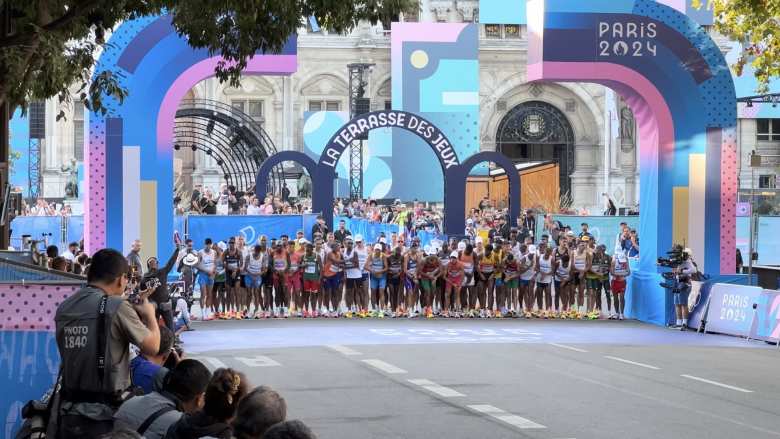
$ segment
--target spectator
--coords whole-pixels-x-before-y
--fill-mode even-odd
[[[203,409],[192,414],[184,416],[169,429],[165,437],[167,439],[183,439],[209,437],[220,439],[232,439],[232,430],[230,423],[235,416],[240,400],[248,393],[248,382],[243,374],[232,369],[221,368],[215,371],[206,389]]]
[[[68,249],[64,252],[63,252],[61,256],[70,262],[74,262],[76,257],[79,253],[79,244],[76,242],[72,242],[68,245]]]
[[[264,439],[316,439],[316,436],[309,427],[299,420],[292,420],[286,421],[277,424],[268,429],[262,437]]]
[[[206,188],[203,197],[199,200],[200,213],[207,215],[213,215],[217,213],[216,206],[216,200],[214,200],[213,192],[210,188]]]
[[[50,264],[51,266],[50,268],[57,271],[67,272],[68,271],[68,261],[63,257],[59,256],[52,259]]]
[[[191,319],[187,302],[181,295],[177,294],[173,296],[176,304],[175,309],[175,333],[177,337],[184,331],[190,331],[194,330],[190,325]]]
[[[174,341],[174,335],[171,330],[161,325],[160,329],[160,347],[156,355],[144,355],[143,353],[136,356],[130,363],[132,382],[134,386],[142,388],[145,394],[149,394],[153,391],[161,391],[163,387],[163,382],[169,370],[162,366],[172,352]]]
[[[325,237],[328,233],[328,228],[326,224],[322,215],[318,215],[316,219],[316,223],[312,227],[312,236],[318,233]]]
[[[135,274],[140,279],[143,275],[143,268],[140,255],[142,245],[141,240],[137,239],[133,241],[131,247],[131,251],[126,255],[127,263],[129,264],[131,272]]]
[[[236,439],[260,439],[268,428],[278,423],[285,421],[287,409],[286,401],[277,392],[270,388],[265,386],[260,386],[253,390],[243,398],[239,404],[235,420],[232,423],[234,434]]]
[[[351,232],[345,228],[345,219],[344,221],[343,219],[339,221],[338,229],[334,232],[334,239],[340,243],[342,243],[347,236],[351,236]]]
[[[609,196],[607,193],[602,193],[603,198],[604,196],[605,202],[605,208],[604,215],[607,216],[613,216],[617,215],[617,210],[616,206],[613,201]]]
[[[743,272],[743,268],[744,264],[741,252],[739,248],[737,248],[736,251],[736,271],[738,274]]]
[[[264,213],[262,208],[261,208],[259,199],[255,197],[253,197],[251,201],[251,203],[247,208],[247,215],[260,215]]]
[[[156,304],[158,313],[162,315],[166,326],[169,328],[174,328],[173,323],[173,318],[172,307],[168,287],[168,276],[174,265],[178,257],[180,248],[177,246],[164,267],[159,267],[159,262],[156,257],[149,258],[147,262],[148,271],[144,277],[146,279],[157,278],[160,284],[151,295],[150,299]]]
[[[281,197],[283,202],[287,202],[289,201],[290,191],[286,184],[286,182],[283,182],[283,186],[281,192]]]
[[[586,236],[592,241],[594,240],[594,239],[593,235],[589,232],[589,226],[588,224],[583,222],[582,224],[581,222],[581,230],[582,230],[579,236],[580,239]]]
[[[128,283],[128,263],[121,253],[111,249],[102,249],[93,256],[87,278],[88,285],[66,299],[57,309],[55,317],[57,344],[61,360],[61,402],[57,437],[97,437],[113,430],[113,421],[95,413],[112,413],[119,407],[121,393],[130,386],[129,345],[133,344],[140,348],[141,354],[154,355],[159,352],[160,336],[153,306],[146,300],[150,292],[142,291],[135,305],[122,298]],[[104,309],[107,323],[103,328],[96,316],[97,309]],[[94,366],[107,359],[111,362],[102,369]],[[103,335],[97,333],[102,329]]]
[[[207,368],[197,360],[185,359],[180,362],[169,374],[165,381],[162,391],[130,399],[123,404],[115,415],[115,425],[120,428],[126,428],[140,433],[147,439],[159,439],[165,437],[167,431],[186,414],[192,414],[202,409],[204,405],[204,394],[211,378],[211,374]]]

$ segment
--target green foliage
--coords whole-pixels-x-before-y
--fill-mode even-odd
[[[216,77],[236,85],[249,57],[258,52],[271,53],[278,52],[287,40],[312,14],[323,27],[341,32],[351,29],[361,20],[388,25],[403,11],[416,11],[419,7],[418,0],[98,0],[7,0],[0,2],[0,19],[7,19],[11,26],[6,32],[0,32],[0,103],[8,102],[12,110],[20,106],[24,108],[33,100],[59,96],[61,102],[69,99],[71,86],[76,86],[79,98],[93,111],[105,112],[102,103],[106,95],[121,101],[128,92],[120,87],[113,72],[98,72],[94,81],[90,81],[98,50],[105,46],[104,36],[123,21],[166,11],[172,15],[174,28],[195,48],[205,48],[212,54],[221,56],[226,60],[216,68]]]
[[[755,70],[755,74],[759,85],[757,92],[764,93],[768,91],[768,84],[771,78],[780,76],[780,0],[692,0],[694,7],[701,8],[705,1],[711,3],[713,7],[715,20],[715,29],[732,40],[742,42],[743,50],[739,59],[733,67],[737,75],[741,75],[745,65],[749,63]]]
[[[9,153],[9,167],[10,171],[9,172],[10,176],[14,176],[16,172],[16,161],[17,161],[22,158],[22,154],[20,151],[16,150],[11,150]]]

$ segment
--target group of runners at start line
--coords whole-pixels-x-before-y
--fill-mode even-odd
[[[285,236],[270,241],[263,235],[253,248],[246,248],[242,237],[230,238],[225,249],[206,239],[204,248],[187,256],[197,272],[197,285],[200,289],[201,318],[205,320],[285,317],[435,317],[504,318],[509,317],[583,319],[624,319],[626,278],[630,275],[628,259],[620,250],[612,257],[589,234],[577,237],[571,233],[561,236],[557,246],[551,246],[544,237],[538,245],[531,244],[531,237],[524,243],[495,239],[492,244],[484,244],[482,239],[444,242],[422,249],[418,238],[412,238],[407,247],[402,236],[366,246],[361,235],[344,237],[340,243],[329,232],[326,243],[319,235],[311,244],[300,231],[293,241]],[[602,292],[607,303],[603,313]]]

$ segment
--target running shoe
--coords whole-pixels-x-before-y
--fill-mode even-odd
[[[624,314],[620,313],[622,314],[619,314],[618,319],[620,320],[624,320]]]
[[[353,318],[353,314],[352,311],[348,311],[344,313],[344,317],[348,319],[352,319]]]

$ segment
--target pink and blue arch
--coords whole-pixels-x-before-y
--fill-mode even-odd
[[[700,266],[708,274],[729,274],[735,271],[735,212],[737,185],[736,154],[736,102],[734,86],[728,65],[718,47],[696,23],[672,7],[650,0],[621,0],[577,2],[561,0],[528,0],[527,5],[529,36],[528,80],[542,80],[596,82],[612,88],[622,95],[633,111],[637,121],[640,158],[641,244],[640,271],[655,273],[655,258],[669,249],[673,243],[684,243],[693,249]]]
[[[111,35],[110,44],[100,56],[95,71],[111,71],[129,93],[123,104],[109,98],[104,104],[109,110],[105,116],[91,112],[86,163],[87,189],[85,228],[85,243],[89,252],[108,247],[126,250],[134,238],[144,240],[144,252],[150,255],[167,255],[173,248],[173,127],[177,106],[187,92],[199,82],[214,75],[214,69],[221,58],[210,55],[206,49],[193,49],[175,31],[168,16],[138,18],[123,24]],[[251,75],[290,75],[297,70],[297,40],[293,35],[278,55],[257,54],[249,61],[244,73]]]

